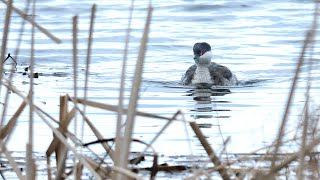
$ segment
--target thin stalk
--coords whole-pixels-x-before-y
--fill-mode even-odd
[[[119,94],[119,100],[117,121],[117,125],[115,146],[115,150],[116,154],[115,157],[117,157],[116,162],[115,160],[115,165],[118,166],[120,162],[120,147],[122,146],[121,141],[122,143],[121,138],[123,134],[122,132],[123,116],[124,111],[123,108],[124,93],[125,85],[126,67],[127,61],[128,47],[130,39],[131,26],[133,10],[134,6],[134,0],[131,0],[130,12],[128,20],[128,26],[126,32],[126,38],[124,50],[123,55],[123,62],[122,67],[121,78]]]
[[[84,95],[84,100],[87,100],[88,88],[88,81],[90,69],[91,57],[92,38],[93,34],[94,26],[94,22],[96,10],[96,5],[95,3],[92,7],[91,12],[90,26],[89,30],[88,45],[87,50],[86,67],[85,78]],[[83,141],[84,131],[84,121],[82,121],[82,125],[81,138]],[[86,105],[84,105],[83,108],[83,113],[86,114]]]
[[[311,48],[314,41],[317,27],[318,15],[319,4],[318,1],[316,1],[314,14],[313,19],[313,23],[311,29],[307,32],[305,41],[302,49],[296,69],[295,75],[292,83],[290,93],[288,98],[286,107],[283,116],[280,128],[278,133],[277,142],[276,147],[275,145],[274,157],[271,164],[271,169],[273,169],[275,165],[276,155],[282,142],[282,140],[284,133],[284,129],[286,125],[287,119],[287,117],[289,114],[291,102],[293,98],[294,93],[296,84],[298,79],[302,64],[303,64],[304,60],[305,53],[307,49],[309,44],[311,44]]]
[[[89,106],[105,110],[110,111],[117,112],[118,108],[117,106],[110,105],[97,102],[86,100],[86,101],[82,99],[76,99],[74,98],[77,103],[84,104],[88,106]],[[142,112],[137,110],[136,115],[141,116],[152,118],[155,118],[163,120],[171,120],[171,118],[161,116],[153,114]],[[129,111],[125,108],[123,109],[124,113],[127,113]],[[183,122],[181,120],[177,120],[175,121],[179,121]]]
[[[77,83],[78,65],[78,56],[77,58],[78,50],[77,48],[78,44],[78,38],[77,40],[78,32],[78,16],[74,16],[72,20],[73,20],[73,56],[73,72],[74,88],[73,86],[74,92],[74,97],[77,97]],[[77,137],[78,134],[78,131],[77,112],[75,113],[74,122],[74,133]],[[74,157],[74,164],[76,164],[76,160]],[[74,171],[78,170],[76,168],[76,167],[74,167]],[[74,173],[77,174],[77,172]]]
[[[34,85],[34,80],[33,76],[34,72],[34,39],[35,29],[34,25],[32,25],[31,42],[31,47],[30,68],[30,83],[29,92],[30,96],[29,103],[29,137],[27,147],[27,164],[26,162],[27,168],[26,166],[27,172],[27,179],[32,180],[30,179],[35,179],[34,168],[35,168],[34,161],[32,156],[33,152],[33,140],[34,136],[33,132],[34,126],[33,126],[34,121],[33,116],[34,108],[33,104],[34,104],[33,100],[34,90],[33,83]],[[36,3],[35,0],[33,0],[32,13],[32,20],[35,21],[35,7]]]
[[[148,145],[149,146],[146,146],[144,150],[137,155],[138,157],[145,153],[151,146],[152,148],[152,145],[159,137],[167,128],[175,119],[176,121],[177,116],[181,114],[181,111],[177,111],[171,119],[172,120],[170,120],[167,122],[166,123],[161,129],[160,131],[156,133],[156,136],[152,139]],[[135,163],[134,161],[133,164]]]
[[[312,42],[311,40],[310,53],[309,63],[308,70],[308,77],[306,93],[306,99],[304,116],[303,131],[302,135],[302,139],[299,157],[299,165],[297,175],[298,175],[298,179],[300,180],[304,179],[303,173],[304,169],[305,155],[306,149],[305,151],[307,140],[307,136],[309,123],[309,104],[311,84],[312,79],[311,76],[312,69],[313,64],[312,60],[314,48],[314,44],[316,36],[317,25],[318,19],[318,13],[319,5],[318,1],[316,1],[315,6],[314,17],[312,29],[314,32],[314,38]]]
[[[83,117],[83,118],[87,123],[88,125],[91,129],[98,139],[103,139],[103,136],[101,134],[90,121],[84,114],[80,109],[77,104],[77,103],[74,98],[72,98],[68,96],[71,101],[73,102],[75,107]],[[106,152],[109,152],[109,154],[112,160],[116,159],[114,157],[114,152],[110,146],[108,144],[104,143],[101,145],[105,148]]]
[[[153,9],[150,4],[148,9],[148,13],[146,22],[143,35],[140,46],[139,54],[136,66],[135,75],[132,84],[131,94],[130,99],[128,111],[126,124],[124,137],[124,141],[122,150],[124,150],[124,152],[121,157],[123,157],[121,162],[124,168],[126,167],[129,153],[131,138],[132,140],[132,135],[135,117],[137,104],[139,97],[139,93],[142,77],[143,67],[146,49],[146,45],[148,41],[148,37],[151,18],[152,11]]]
[[[6,12],[4,28],[3,33],[1,49],[0,60],[0,95],[1,93],[2,82],[3,72],[3,68],[5,57],[6,49],[7,45],[7,41],[9,32],[10,21],[12,8],[13,1],[12,0],[8,0],[7,8]],[[3,119],[0,119],[0,126],[4,125],[3,124]]]
[[[10,95],[9,92],[10,92],[10,88],[7,88],[4,102],[5,106],[3,108],[1,122],[3,123],[5,119],[6,114],[8,106],[9,106],[8,104]],[[15,56],[16,58],[19,51],[20,44],[23,30],[24,30],[24,26],[25,22],[23,19],[19,34],[18,42],[15,54],[14,58]],[[12,82],[14,70],[16,68],[17,64],[16,62],[14,67],[13,64],[10,69],[9,84],[10,87],[12,84]],[[28,0],[26,5],[25,12],[27,13],[29,9],[30,1],[32,0]],[[13,61],[17,62],[17,58]]]
[[[127,168],[127,166],[129,154],[131,144],[132,136],[134,125],[136,110],[139,97],[139,92],[142,78],[143,66],[144,62],[148,39],[149,32],[152,13],[153,8],[152,8],[151,4],[149,4],[148,13],[144,30],[143,37],[142,36],[139,52],[138,58],[135,71],[135,75],[133,80],[132,85],[130,100],[128,110],[127,118],[124,136],[123,142],[121,150],[120,162],[119,166],[122,168]]]
[[[217,156],[214,150],[213,150],[208,142],[204,136],[202,132],[198,126],[195,122],[190,122],[190,125],[196,135],[204,148],[206,151],[211,161],[215,166],[219,166],[222,164],[220,160]],[[223,180],[229,180],[230,178],[228,174],[226,169],[224,168],[222,168],[218,170],[218,171],[220,175]]]
[[[299,165],[297,175],[299,180],[305,179],[303,177],[304,164],[305,162],[306,148],[307,137],[308,123],[308,113],[309,99],[309,95],[307,95],[305,110],[304,114],[303,129],[302,136],[302,140],[300,149],[299,158]]]
[[[284,135],[284,130],[286,126],[287,120],[287,118],[289,114],[290,108],[292,101],[294,95],[295,89],[302,65],[304,61],[305,52],[306,52],[308,45],[311,40],[313,36],[313,35],[312,31],[308,31],[306,35],[306,39],[303,46],[297,65],[293,81],[291,87],[287,102],[283,116],[280,127],[278,133],[277,139],[274,152],[274,157],[271,164],[271,169],[273,169],[275,167],[276,155],[278,152],[280,145],[281,147],[283,137]]]
[[[78,16],[74,16],[73,19],[73,70],[74,76],[73,74],[74,86],[74,97],[77,98],[77,80],[78,70],[77,72],[78,66],[78,59],[77,55],[78,53],[77,46],[78,42],[77,37],[78,29],[77,25],[78,21]],[[74,132],[77,137],[77,115],[75,115],[74,128]]]
[[[24,30],[25,24],[26,23],[25,19],[22,19],[21,27],[20,28],[18,40],[16,48],[14,55],[16,62],[18,62],[18,56],[20,48],[21,41]],[[24,11],[25,14],[28,14],[29,10],[29,7],[31,0],[27,0],[26,3]]]
[[[87,162],[86,158],[77,152],[76,148],[69,144],[67,140],[62,133],[51,124],[39,111],[36,111],[38,115],[48,126],[52,131],[54,134],[60,141],[62,143],[68,148],[68,150],[72,151],[74,155],[82,164],[88,168],[95,177],[97,179],[101,179],[101,177],[99,175],[91,165]]]
[[[12,10],[16,13],[18,14],[24,19],[30,23],[43,33],[51,39],[56,43],[61,43],[61,40],[60,39],[56,37],[52,34],[46,29],[41,26],[33,20],[26,14],[22,11],[18,9],[13,6],[12,5]],[[8,5],[11,0],[8,1],[8,2],[4,0],[1,0],[3,3]]]
[[[20,179],[24,179],[24,177],[21,171],[21,167],[20,169],[19,166],[15,161],[13,157],[12,157],[10,153],[7,149],[3,141],[0,142],[1,150],[3,152],[7,159],[10,165],[12,166],[13,170],[18,177]]]

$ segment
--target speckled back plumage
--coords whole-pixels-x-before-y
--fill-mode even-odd
[[[213,85],[222,86],[226,86],[237,85],[237,79],[235,75],[233,75],[231,71],[226,67],[213,62],[212,61],[209,67],[208,65],[209,72],[210,72],[213,83]],[[195,64],[190,67],[189,68],[184,75],[181,80],[181,84],[186,85],[192,85],[192,81],[194,77],[197,67],[197,65]]]

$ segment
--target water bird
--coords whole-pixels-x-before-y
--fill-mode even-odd
[[[226,67],[211,61],[212,57],[211,47],[208,43],[204,42],[198,42],[200,43],[196,43],[193,47],[194,57],[195,64],[190,67],[189,68],[184,75],[181,80],[181,84],[184,85],[194,85],[198,84],[205,83],[211,84],[217,86],[230,86],[237,85],[238,81],[235,75]]]

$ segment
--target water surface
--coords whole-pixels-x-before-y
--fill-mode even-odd
[[[269,144],[275,139],[297,62],[303,43],[306,31],[311,25],[314,6],[313,1],[292,0],[274,1],[249,0],[241,1],[209,0],[195,1],[153,1],[154,9],[148,46],[138,109],[142,111],[170,117],[178,110],[183,110],[186,120],[207,125],[202,130],[214,148],[219,152],[223,146],[223,141],[228,137],[232,137],[226,151],[236,153],[249,152]],[[62,40],[62,44],[55,44],[37,30],[35,47],[36,71],[42,73],[39,79],[35,79],[35,100],[42,108],[58,118],[59,96],[68,93],[73,94],[72,39],[72,16],[79,15],[79,96],[83,96],[85,64],[91,4],[96,2],[97,7],[90,73],[88,99],[117,106],[118,93],[128,13],[130,1],[71,1],[37,1],[36,21]],[[238,86],[228,88],[232,92],[212,97],[210,104],[202,104],[194,100],[192,87],[178,85],[180,78],[193,63],[192,50],[193,44],[200,41],[205,41],[211,44],[214,57],[213,61],[229,67],[242,83]],[[166,157],[174,155],[204,155],[205,153],[191,130],[185,131],[185,125],[181,122],[174,122],[154,145],[157,151]],[[145,21],[147,6],[147,1],[138,1],[135,6],[129,50],[126,96],[127,103],[141,36]],[[22,76],[23,68],[29,65],[30,53],[30,26],[27,22],[19,54],[17,72],[12,82],[21,90],[27,94],[29,86],[27,77]],[[309,65],[304,63],[289,118],[288,132],[296,129],[304,104]],[[87,108],[88,115],[106,138],[114,137],[116,114],[91,108]],[[150,141],[166,122],[160,120],[137,118],[134,136],[146,142]],[[9,150],[24,151],[27,138],[28,111],[24,111],[9,144]],[[52,133],[38,117],[35,126],[35,151],[44,152],[51,141]],[[7,51],[13,53],[16,47],[21,20],[17,14],[13,13]],[[311,91],[313,104],[319,103],[320,74],[318,60],[314,60],[314,66],[311,74],[313,79]],[[9,105],[11,108],[7,120],[14,112],[20,98],[13,96]],[[95,140],[93,134],[86,127],[84,141]],[[4,24],[5,7],[3,4],[0,8],[0,23]],[[20,9],[24,8],[24,3],[18,2],[13,4]],[[133,150],[137,151],[141,148],[134,145]],[[21,144],[14,143],[17,138]],[[0,29],[2,33],[3,25]]]

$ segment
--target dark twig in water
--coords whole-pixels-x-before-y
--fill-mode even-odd
[[[158,170],[157,171],[158,165],[157,166],[158,159],[157,161],[158,157],[158,156],[154,148],[149,144],[137,139],[132,139],[132,142],[137,142],[145,145],[149,147],[147,148],[151,148],[154,154],[153,155],[153,167],[152,165],[150,177],[152,179],[154,179]],[[115,141],[115,138],[110,138],[108,139],[104,139],[98,140],[91,142],[83,144],[84,147],[88,147],[87,146],[99,143],[103,143],[113,141]]]
[[[10,54],[9,52],[7,56],[7,57],[4,61],[5,63],[7,59],[8,60],[10,57],[12,59],[15,64],[14,69],[17,65],[17,62],[16,61]]]

